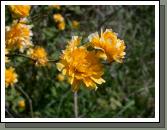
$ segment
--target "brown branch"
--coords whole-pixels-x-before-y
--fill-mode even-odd
[[[12,54],[8,54],[4,56],[10,57],[17,56],[29,59],[29,60],[36,61],[36,60],[26,55],[18,53],[14,53]],[[46,61],[51,62],[58,62],[60,60],[54,59],[49,59]]]
[[[33,118],[33,110],[32,101],[28,94],[20,87],[16,86],[15,88],[23,94],[28,101],[30,110],[31,117]]]
[[[76,91],[74,94],[74,110],[75,116],[77,119],[78,115],[78,96]]]

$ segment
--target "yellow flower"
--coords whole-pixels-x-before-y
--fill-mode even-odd
[[[57,24],[57,28],[60,30],[64,30],[65,28],[65,22],[63,16],[60,14],[54,14],[53,17],[54,20]]]
[[[31,38],[32,34],[31,30],[29,29],[32,28],[28,25],[21,23],[17,23],[15,20],[14,23],[10,26],[12,27],[6,27],[5,38],[6,47],[10,49],[14,49],[18,48],[22,53],[24,50],[24,49],[29,47],[32,46]]]
[[[9,5],[9,7],[14,17],[19,18],[21,18],[29,16],[29,14],[31,7],[30,5]]]
[[[5,69],[5,85],[6,87],[11,86],[12,86],[17,82],[18,82],[17,76],[18,77],[16,73],[15,74],[15,69],[11,67],[7,69]]]
[[[54,14],[53,17],[54,21],[57,22],[64,22],[64,17],[60,14]]]
[[[69,79],[69,81],[72,86],[72,91],[75,92],[78,90],[80,85],[83,84],[87,87],[85,88],[93,89],[97,89],[97,85],[95,84],[101,84],[105,82],[103,78],[100,77],[103,75],[102,65],[99,61],[94,52],[92,52],[88,51],[85,47],[82,46],[78,47],[80,43],[80,39],[78,36],[74,36],[70,42],[69,43],[67,47],[63,52],[64,53],[60,56],[60,60],[59,63],[56,64],[59,71],[61,71],[63,75],[67,75],[67,76]]]
[[[60,81],[64,81],[65,80],[65,76],[62,74],[58,74],[56,78],[56,79]]]
[[[47,57],[47,53],[44,48],[40,47],[35,47],[34,49],[30,48],[27,52],[27,55],[31,57],[35,62],[35,65],[40,66],[45,66],[46,65],[48,60]]]
[[[57,26],[59,30],[64,30],[65,28],[65,22],[64,21],[59,23],[58,22]]]
[[[115,61],[121,63],[123,62],[123,59],[126,53],[125,52],[125,48],[126,48],[125,44],[123,40],[118,39],[116,33],[115,33],[110,29],[106,29],[106,31],[105,32],[101,32],[101,36],[99,36],[99,34],[97,32],[92,34],[88,37],[89,39],[89,40],[94,47],[100,50],[106,55],[108,60],[109,60],[109,62]]]
[[[5,63],[8,63],[10,61],[6,55],[9,54],[8,48],[7,50],[5,47]]]
[[[79,22],[75,20],[73,20],[72,23],[72,27],[76,29],[79,27]]]
[[[22,99],[18,101],[18,107],[21,108],[25,108],[25,104],[26,106],[25,101],[26,100]]]
[[[57,9],[60,9],[61,6],[59,5],[50,5],[49,7]]]

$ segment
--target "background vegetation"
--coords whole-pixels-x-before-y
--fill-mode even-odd
[[[32,6],[31,13],[29,17],[30,23],[33,24],[33,44],[42,46],[46,49],[50,59],[58,59],[59,55],[73,35],[78,35],[83,37],[83,41],[88,41],[88,35],[101,29],[112,28],[114,32],[117,32],[119,37],[125,41],[127,47],[126,52],[126,58],[123,64],[114,63],[110,66],[106,66],[104,78],[107,82],[102,85],[95,91],[90,91],[82,87],[78,93],[78,97],[79,117],[83,117],[87,118],[94,117],[98,117],[102,118],[106,117],[110,118],[121,117],[154,117],[154,107],[155,98],[154,85],[155,69],[154,71],[155,64],[154,60],[155,54],[154,41],[155,25],[154,17],[155,11],[153,6],[62,6],[59,10],[55,9],[51,9],[46,6]],[[54,63],[50,63],[48,67],[35,67],[29,60],[22,57],[12,57],[9,64],[15,68],[18,75],[19,82],[13,87],[6,88],[6,117],[74,117],[73,102],[73,94],[70,89],[70,85],[66,81],[59,81],[56,77],[59,73]],[[63,14],[66,24],[65,30],[61,31],[56,28],[56,24],[53,19],[53,14],[58,13]],[[5,18],[6,25],[10,25],[12,22],[11,14],[6,6],[6,20]],[[80,25],[78,29],[71,28],[73,19],[79,21]],[[25,101],[26,105],[22,108],[18,107],[18,102],[22,99]]]

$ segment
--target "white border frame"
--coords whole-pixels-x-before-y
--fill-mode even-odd
[[[90,2],[84,1],[36,1],[1,1],[1,50],[1,122],[159,122],[159,1],[88,1]],[[5,5],[55,5],[53,4],[66,5],[155,5],[155,118],[5,118],[5,43]]]

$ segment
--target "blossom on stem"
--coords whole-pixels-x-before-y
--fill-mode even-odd
[[[12,14],[15,18],[21,18],[29,16],[30,11],[31,7],[30,5],[9,5],[9,8]]]
[[[32,37],[31,26],[21,23],[20,23],[16,21],[14,21],[12,25],[10,27],[8,26],[6,27],[5,36],[5,43],[7,48],[12,50],[13,49],[19,49],[22,53],[25,49],[26,48],[27,48],[31,46],[32,46],[31,35]]]
[[[13,85],[18,82],[18,78],[17,80],[18,76],[15,72],[15,69],[13,67],[9,67],[11,68],[5,69],[5,87],[11,86],[15,86]]]
[[[38,66],[45,66],[46,65],[48,61],[47,57],[47,53],[44,48],[40,47],[36,47],[32,49],[31,47],[27,52],[27,55],[31,57],[35,62],[35,65]]]
[[[67,75],[68,78],[70,83],[72,86],[72,91],[74,92],[78,91],[80,85],[83,84],[89,89],[97,89],[97,85],[95,84],[101,84],[105,82],[105,80],[101,77],[103,74],[103,65],[100,63],[98,58],[93,51],[91,52],[87,50],[84,46],[79,46],[80,42],[81,39],[77,36],[74,36],[65,49],[60,57],[60,60],[58,64],[57,62],[57,66],[58,70],[62,72],[62,74]]]
[[[118,39],[117,35],[110,29],[106,29],[106,31],[105,32],[101,31],[101,35],[99,36],[98,32],[94,33],[90,35],[89,36],[88,38],[93,47],[100,50],[104,54],[105,54],[109,62],[111,62],[115,61],[121,63],[122,63],[126,53],[125,52],[125,48],[126,48],[125,44],[123,40]]]

